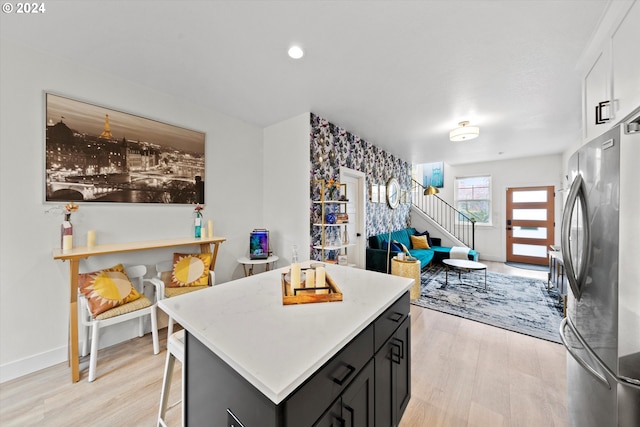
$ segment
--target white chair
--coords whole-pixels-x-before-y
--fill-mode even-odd
[[[95,381],[96,375],[97,356],[99,345],[99,332],[101,328],[133,319],[139,318],[138,333],[140,337],[144,335],[144,324],[145,316],[149,315],[151,319],[151,328],[154,354],[159,354],[156,308],[156,301],[152,302],[143,294],[144,282],[156,284],[149,279],[143,279],[148,269],[143,265],[138,265],[125,268],[126,273],[135,288],[142,295],[139,299],[108,310],[100,315],[100,319],[96,319],[91,314],[87,300],[83,295],[79,294],[80,319],[82,326],[83,343],[81,355],[86,357],[88,344],[88,330],[92,327],[89,372],[88,382]]]
[[[167,347],[167,357],[164,374],[160,403],[158,419],[158,426],[168,427],[164,418],[167,410],[182,402],[182,422],[184,425],[184,415],[185,411],[184,404],[184,397],[185,393],[184,386],[184,379],[185,375],[184,362],[185,347],[184,342],[184,329],[171,335],[168,340]],[[182,399],[168,407],[168,400],[170,392],[175,360],[178,360],[182,365]]]
[[[199,290],[204,289],[215,284],[215,272],[211,270],[209,272],[209,284],[206,286],[198,286],[174,288],[170,288],[165,285],[171,280],[170,276],[173,269],[173,261],[163,261],[156,264],[157,279],[153,280],[157,290],[157,301],[174,296]],[[174,322],[173,318],[169,315],[167,338],[169,340],[173,333],[173,328]]]

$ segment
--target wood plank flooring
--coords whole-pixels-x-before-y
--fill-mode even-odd
[[[453,316],[412,306],[412,397],[399,427],[436,426],[450,427],[467,426],[567,426],[566,399],[565,353],[561,345],[533,338]],[[81,379],[79,383],[71,383],[67,364],[63,363],[0,385],[0,423],[3,427],[16,426],[155,426],[166,352],[153,356],[150,334],[100,351],[97,380],[92,383],[87,382],[88,357],[81,359]],[[491,271],[514,273],[546,279],[546,273],[508,268],[501,263],[487,263]],[[176,363],[170,403],[180,399],[180,364]],[[180,426],[180,404],[168,412],[169,425]],[[160,331],[161,348],[166,348],[166,328]]]

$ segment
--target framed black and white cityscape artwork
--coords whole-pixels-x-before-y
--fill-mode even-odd
[[[45,93],[46,115],[46,202],[84,201],[89,202],[145,203],[191,204],[204,202],[205,162],[205,134],[154,120],[50,93]]]

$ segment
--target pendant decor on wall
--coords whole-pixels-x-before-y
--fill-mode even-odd
[[[204,202],[205,162],[205,134],[143,117],[45,92],[46,114],[46,180],[45,202],[73,201],[94,202],[191,204]]]

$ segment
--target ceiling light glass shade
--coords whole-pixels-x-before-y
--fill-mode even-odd
[[[291,58],[295,59],[299,59],[303,57],[304,56],[304,52],[301,48],[297,46],[293,46],[288,50],[288,54]]]
[[[429,186],[425,188],[424,193],[425,196],[432,195],[439,193],[439,189],[431,185],[429,185]]]
[[[469,126],[469,121],[463,121],[459,123],[459,127],[451,131],[449,137],[451,141],[461,141],[470,140],[475,138],[479,136],[479,127],[473,126]]]

